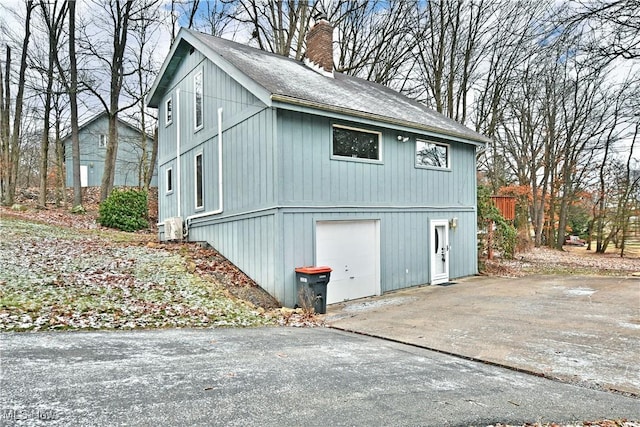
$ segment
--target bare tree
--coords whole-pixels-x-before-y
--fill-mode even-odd
[[[570,32],[579,31],[597,31],[598,37],[594,38],[589,47],[601,55],[611,58],[635,59],[640,58],[640,0],[591,0],[572,3],[569,18],[564,21],[559,22],[559,26]]]
[[[73,189],[73,210],[82,210],[82,196],[81,185],[80,162],[79,129],[77,93],[78,93],[78,78],[76,54],[76,38],[75,34],[76,30],[75,21],[76,23],[75,0],[67,0],[69,13],[69,46],[70,68],[70,78],[68,86],[69,90],[71,125],[72,157]]]
[[[416,28],[419,22],[417,1],[355,1],[338,3],[333,11],[330,20],[336,24],[338,59],[336,65],[337,71],[363,78],[403,90],[411,65],[410,57],[416,43],[416,38],[411,29]]]
[[[604,146],[598,170],[599,182],[594,208],[593,227],[596,239],[596,253],[604,253],[607,249],[608,244],[619,235],[624,240],[629,215],[630,197],[636,184],[631,175],[632,167],[633,151],[638,135],[637,105],[636,100],[639,94],[637,86],[638,78],[630,75],[623,83],[611,89],[611,97],[612,101],[610,116],[606,124],[607,130],[602,137]],[[625,163],[611,153],[627,139],[631,140],[629,152]]]
[[[71,138],[72,160],[73,202],[73,211],[83,211],[82,201],[80,162],[79,126],[78,107],[78,77],[76,47],[76,14],[75,10],[76,2],[73,0],[66,0],[68,19],[68,40],[69,70],[64,69],[57,48],[52,52],[58,72],[58,76],[67,93],[69,98],[70,114]],[[60,165],[63,156],[60,138],[60,114],[57,114],[56,127],[56,145],[57,151],[56,156]]]
[[[180,18],[187,21],[186,27],[191,28],[219,37],[225,35],[232,26],[234,20],[235,0],[211,0],[203,2],[199,0],[171,0],[171,44],[174,40],[176,35],[176,27]]]
[[[152,123],[157,119],[150,115],[145,106],[145,98],[148,93],[153,82],[153,77],[158,71],[159,66],[154,59],[154,51],[157,45],[151,41],[158,38],[154,34],[158,29],[160,3],[155,2],[149,3],[147,8],[141,10],[138,16],[132,20],[131,35],[132,45],[130,49],[131,58],[135,63],[135,80],[131,82],[124,81],[124,89],[131,99],[138,99],[138,109],[132,118],[137,123],[141,131],[141,139],[134,144],[139,148],[139,161],[136,167],[138,174],[138,185],[148,191],[153,177],[158,148],[156,138],[149,138],[147,130],[149,119]]]
[[[304,41],[307,33],[312,12],[308,1],[302,0],[239,0],[231,15],[233,19],[251,31],[251,42],[256,44],[260,49],[301,60],[304,53]]]
[[[629,231],[634,205],[637,212],[638,199],[638,192],[640,189],[640,174],[636,171],[635,175],[632,168],[633,152],[640,136],[640,122],[636,121],[628,156],[625,165],[623,178],[621,187],[619,215],[618,219],[621,224],[620,227],[621,234],[620,255],[622,258],[625,254],[626,241]]]
[[[69,95],[62,83],[58,83],[58,89],[54,90],[53,106],[52,106],[54,122],[55,158],[54,163],[57,171],[55,184],[56,188],[55,195],[55,202],[56,206],[66,205],[66,180],[65,157],[65,150],[62,138],[62,130],[65,123],[65,113],[69,107],[69,103],[67,102],[67,98],[63,98],[62,93]]]
[[[11,102],[10,96],[11,90],[10,81],[11,65],[11,48],[6,44],[6,48],[5,71],[0,65],[0,167],[0,202],[5,203],[5,194],[7,194],[9,189],[11,157],[10,132],[10,124]]]
[[[109,125],[106,148],[104,169],[101,184],[100,200],[105,200],[112,190],[114,182],[118,147],[118,132],[117,121],[118,113],[133,106],[137,102],[133,101],[122,107],[120,96],[122,91],[124,79],[135,72],[126,55],[129,33],[130,20],[140,9],[145,7],[145,3],[116,0],[112,2],[104,0],[96,0],[93,4],[104,12],[100,19],[93,19],[94,27],[98,29],[97,33],[89,34],[86,25],[81,28],[85,32],[81,42],[83,48],[95,62],[93,70],[93,81],[83,82],[100,103],[107,114]],[[107,88],[100,87],[103,80],[109,83]]]
[[[3,118],[3,126],[6,122],[6,130],[0,132],[4,135],[1,156],[3,160],[2,201],[5,205],[12,205],[14,202],[18,172],[20,153],[20,134],[23,116],[23,102],[25,86],[25,79],[28,63],[27,64],[29,42],[31,34],[31,16],[35,6],[33,0],[27,0],[25,4],[26,8],[25,23],[25,30],[21,53],[20,66],[17,83],[18,90],[16,94],[13,127],[9,129],[11,98],[11,48],[7,45],[6,61],[5,66],[6,67],[4,84]]]
[[[42,140],[41,144],[40,179],[40,187],[38,205],[43,208],[46,208],[49,152],[50,122],[53,95],[54,75],[54,70],[56,62],[57,51],[59,47],[59,42],[67,12],[66,4],[63,2],[60,3],[56,0],[47,3],[43,0],[39,2],[42,15],[47,28],[49,53],[46,68],[44,71],[45,76],[46,86],[44,93],[44,110]]]

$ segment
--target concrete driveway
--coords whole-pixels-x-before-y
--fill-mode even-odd
[[[325,321],[332,327],[411,344],[488,362],[596,388],[619,391],[640,395],[640,279],[630,277],[589,277],[535,276],[519,278],[470,277],[448,286],[429,286],[402,291],[382,296],[329,306]]]

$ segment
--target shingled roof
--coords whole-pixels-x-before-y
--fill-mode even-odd
[[[302,62],[267,52],[238,43],[184,28],[180,32],[168,57],[151,91],[148,103],[152,108],[158,106],[166,88],[181,59],[191,47],[200,51],[213,62],[235,78],[242,76],[255,83],[254,94],[269,105],[297,105],[390,123],[455,137],[478,145],[490,142],[488,138],[445,116],[385,86],[359,78],[335,72],[333,78],[322,74],[308,67]]]

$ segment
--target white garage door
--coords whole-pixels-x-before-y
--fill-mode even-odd
[[[333,269],[327,291],[327,300],[328,304],[380,294],[379,267],[379,255],[380,251],[379,238],[379,221],[373,220],[365,221],[317,221],[316,226],[316,265],[321,266],[327,265]]]

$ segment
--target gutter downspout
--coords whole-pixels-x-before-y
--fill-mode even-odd
[[[222,158],[223,152],[222,148],[223,144],[223,135],[222,118],[223,108],[218,108],[217,112],[218,128],[218,209],[189,216],[185,219],[186,229],[186,235],[188,235],[190,224],[190,222],[194,219],[220,214],[224,211],[223,202],[223,160]]]
[[[176,122],[176,187],[177,209],[177,217],[181,217],[181,172],[180,168],[181,162],[181,151],[180,136],[181,132],[180,125],[180,89],[176,87],[176,105],[174,111],[176,112],[175,116]]]

